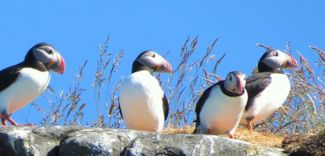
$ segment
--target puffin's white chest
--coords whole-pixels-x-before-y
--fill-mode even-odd
[[[128,128],[140,130],[156,131],[160,131],[163,127],[164,123],[164,117],[162,100],[164,94],[156,78],[151,75],[148,71],[140,71],[134,73],[127,78],[122,84],[120,88],[120,96],[119,98],[123,116],[124,119]]]
[[[250,117],[255,116],[255,117],[252,122],[255,122],[263,120],[266,118],[279,108],[280,108],[285,101],[290,91],[290,82],[288,78],[285,74],[281,74],[275,73],[271,75],[271,82],[268,87],[267,87],[258,95],[257,96],[253,102],[252,107],[246,112],[245,112],[243,117]],[[243,120],[241,121],[244,122]]]
[[[23,68],[20,72],[19,76],[15,82],[7,88],[1,92],[0,93],[0,110],[6,110],[8,114],[12,114],[13,113],[17,110],[23,107],[31,102],[42,93],[45,91],[48,86],[50,79],[50,77],[49,72],[41,72],[32,68]]]
[[[201,126],[211,131],[215,134],[219,134],[224,133],[232,129],[236,129],[238,125],[244,109],[247,101],[248,96],[246,90],[243,95],[235,97],[228,96],[222,93],[220,86],[217,86],[212,89],[208,99],[206,101],[200,113],[200,122]]]

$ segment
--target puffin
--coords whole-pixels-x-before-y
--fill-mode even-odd
[[[10,116],[15,112],[25,106],[31,102],[43,93],[47,88],[49,84],[50,80],[50,76],[49,71],[53,71],[58,73],[63,74],[65,69],[65,62],[63,58],[59,52],[51,45],[47,43],[42,42],[35,45],[28,51],[23,61],[15,65],[6,68],[0,71],[0,116],[2,125],[7,125],[7,120],[11,125],[18,126],[19,124],[13,120]]]
[[[291,88],[289,79],[282,69],[291,69],[297,66],[297,61],[289,54],[281,51],[277,49],[268,49],[262,56],[259,61],[257,69],[253,75],[247,78],[246,85],[246,89],[248,93],[248,99],[240,124],[246,124],[248,129],[252,132],[254,123],[264,120],[282,106],[286,99],[289,94]]]
[[[168,102],[163,90],[160,85],[159,82],[153,75],[154,72],[167,73],[173,73],[172,67],[168,61],[167,61],[161,56],[156,52],[151,50],[147,50],[138,55],[138,56],[134,61],[132,67],[132,71],[131,75],[126,78],[121,84],[119,94],[119,105],[121,116],[125,119],[126,127],[129,129],[158,132],[162,130],[164,123],[167,118],[169,109]]]
[[[248,99],[248,95],[245,89],[246,77],[244,73],[237,71],[233,71],[228,73],[225,80],[222,80],[216,83],[205,90],[197,103],[195,111],[197,116],[196,121],[196,127],[194,133],[197,134],[212,134],[216,135],[223,134],[227,133],[230,138],[235,138],[235,132],[238,126],[246,104]]]

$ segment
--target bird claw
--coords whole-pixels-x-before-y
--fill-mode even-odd
[[[239,137],[237,135],[233,134],[229,134],[229,137],[232,139],[238,139]]]

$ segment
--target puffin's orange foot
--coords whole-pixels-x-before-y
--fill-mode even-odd
[[[249,122],[247,126],[248,126],[248,130],[251,132],[253,132],[253,126],[252,122]]]
[[[5,118],[1,118],[2,125],[6,126],[7,124],[6,123],[6,119]]]
[[[250,132],[253,132],[253,119],[255,118],[248,118],[246,119],[247,123],[247,127]]]
[[[18,123],[14,121],[11,117],[7,116],[3,117],[1,117],[1,119],[2,125],[7,126],[6,120],[7,121],[12,125],[15,126],[20,125]]]

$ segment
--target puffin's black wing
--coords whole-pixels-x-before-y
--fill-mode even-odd
[[[166,96],[165,94],[162,100],[163,100],[163,106],[165,121],[167,119],[169,111],[169,106],[168,101]]]
[[[8,87],[14,82],[16,81],[20,73],[18,72],[21,70],[21,66],[18,64],[19,65],[12,66],[7,68],[0,71],[0,92],[7,88]]]
[[[255,96],[256,96],[264,90],[271,82],[271,73],[269,72],[261,72],[263,73],[258,73],[251,76],[247,78],[245,90],[246,88],[248,95],[248,101],[246,105],[245,110],[246,111],[251,107],[252,103],[253,100]]]
[[[219,81],[219,82],[211,86],[205,90],[199,100],[196,105],[196,110],[195,108],[196,115],[197,117],[195,123],[196,121],[196,125],[199,125],[200,120],[199,116],[201,115],[199,115],[205,102],[209,96],[212,89],[214,87],[217,85],[219,85],[221,81]]]

